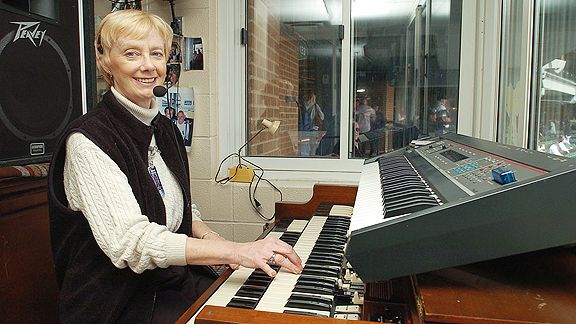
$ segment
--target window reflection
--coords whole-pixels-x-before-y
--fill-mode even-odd
[[[353,45],[354,53],[354,94],[353,120],[359,124],[359,150],[352,152],[350,156],[364,158],[376,155],[406,146],[413,139],[423,135],[437,135],[456,131],[460,45],[461,1],[437,0],[425,2],[415,8],[412,1],[399,2],[395,1],[355,0],[352,7],[354,30]]]
[[[366,158],[406,146],[413,139],[421,135],[434,135],[457,130],[457,114],[460,43],[461,1],[444,0],[424,1],[417,7],[414,1],[380,0],[351,0],[353,30],[352,41],[352,78],[350,88],[341,89],[341,47],[342,4],[341,0],[248,0],[248,23],[249,37],[247,49],[248,138],[258,132],[261,119],[282,120],[281,130],[274,136],[259,136],[249,145],[248,154],[254,156],[339,157],[344,154],[352,158]],[[348,139],[340,139],[340,120],[352,128]],[[341,91],[351,92],[351,103],[340,103]],[[339,152],[341,140],[348,141],[349,152]],[[343,110],[348,114],[341,119]]]
[[[258,131],[260,122],[263,118],[282,121],[282,126],[275,136],[259,136],[249,146],[248,153],[253,156],[273,156],[338,157],[338,153],[334,148],[339,145],[340,95],[340,71],[341,41],[339,35],[341,20],[341,1],[304,0],[294,1],[284,1],[268,0],[260,1],[248,0],[248,28],[249,32],[248,51],[248,137]]]
[[[537,136],[534,136],[536,148],[540,151],[563,156],[576,157],[576,149],[575,144],[576,136],[576,36],[572,27],[576,22],[576,1],[547,0],[540,2],[540,23],[538,57],[537,71],[539,79],[536,97],[537,112],[535,122]]]

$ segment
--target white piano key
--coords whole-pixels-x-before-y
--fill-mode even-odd
[[[383,220],[383,210],[382,191],[381,187],[379,166],[378,162],[372,162],[374,163],[364,164],[359,184],[351,221],[349,232],[382,222]]]
[[[329,215],[336,216],[342,216],[351,217],[353,213],[353,208],[352,206],[340,205],[333,205],[329,213]]]
[[[289,226],[288,226],[286,231],[294,232],[298,232],[301,233],[307,225],[308,224],[308,220],[293,220]]]
[[[283,232],[280,232],[273,231],[269,232],[266,236],[267,237],[273,237],[280,238],[282,236]]]

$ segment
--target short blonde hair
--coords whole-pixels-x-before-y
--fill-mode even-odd
[[[171,28],[163,19],[156,15],[134,9],[129,9],[125,10],[121,10],[110,13],[102,20],[96,33],[94,45],[97,59],[97,67],[110,88],[113,84],[113,78],[102,64],[109,65],[109,54],[114,42],[121,38],[141,39],[147,36],[151,32],[157,31],[164,40],[164,53],[167,60],[172,43],[173,33]]]

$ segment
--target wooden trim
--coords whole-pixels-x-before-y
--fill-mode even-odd
[[[282,323],[315,324],[321,323],[324,324],[340,324],[348,322],[340,319],[328,318],[321,318],[317,317],[260,311],[256,311],[238,308],[211,306],[207,306],[197,315],[195,323],[202,324],[211,324],[224,323],[228,324],[241,323],[259,324]],[[374,323],[365,321],[353,321],[353,323],[363,324]]]

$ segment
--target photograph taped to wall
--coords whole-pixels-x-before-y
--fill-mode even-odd
[[[204,55],[202,39],[200,38],[196,38],[184,37],[184,45],[185,49],[184,56],[184,70],[203,70]]]
[[[182,61],[182,50],[181,52],[182,44],[182,37],[177,35],[174,35],[168,59],[168,63],[181,63]]]
[[[172,87],[168,91],[166,96],[157,99],[157,105],[161,114],[162,114],[176,124],[181,132],[186,145],[190,147],[192,136],[192,128],[195,108],[194,93],[193,88]]]
[[[170,88],[176,84],[179,80],[181,70],[181,66],[180,63],[169,63],[167,64],[167,68],[166,77],[164,83],[167,87],[168,88]]]
[[[182,110],[187,118],[193,118],[193,114],[195,110],[194,92],[194,88],[174,87],[169,89],[166,96],[157,98],[157,106],[159,107],[160,113],[170,118],[175,118],[175,115],[167,116],[165,109],[170,108],[174,109],[176,113]],[[170,104],[168,104],[168,97],[170,101]]]

